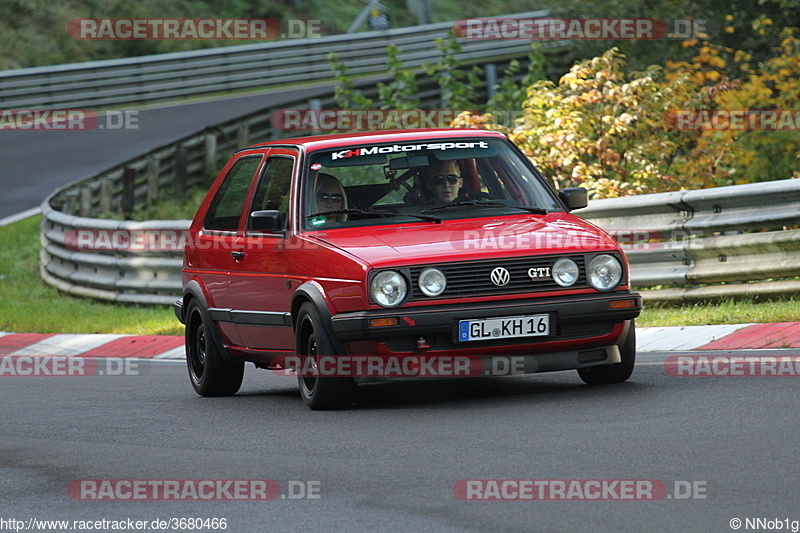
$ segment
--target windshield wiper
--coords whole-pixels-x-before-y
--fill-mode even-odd
[[[474,206],[497,207],[509,207],[524,210],[534,214],[546,215],[549,212],[545,209],[540,207],[535,207],[515,205],[511,205],[498,201],[467,200],[462,202],[452,203],[427,209],[422,211],[423,213],[454,208]]]
[[[306,218],[311,218],[317,216],[339,214],[355,214],[381,216],[387,217],[398,216],[406,216],[436,223],[441,223],[441,219],[437,217],[418,214],[396,212],[392,211],[364,210],[356,208],[346,208],[348,209],[325,211],[312,214]]]
[[[525,210],[531,213],[536,214],[544,215],[548,214],[548,210],[544,208],[538,207],[524,206],[517,205],[513,206],[508,206],[515,208]]]
[[[422,211],[424,213],[456,208],[473,206],[496,207],[507,207],[507,204],[497,201],[466,200],[461,202],[451,203],[444,205],[430,208]]]

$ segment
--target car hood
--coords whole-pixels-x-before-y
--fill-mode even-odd
[[[599,228],[573,215],[565,213],[551,213],[547,215],[521,215],[451,221],[444,220],[441,224],[424,222],[399,225],[338,228],[316,233],[315,237],[347,252],[376,268],[432,262],[474,260],[535,255],[566,254],[600,251],[619,250],[618,244]]]

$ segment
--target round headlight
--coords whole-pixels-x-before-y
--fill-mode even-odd
[[[427,268],[420,273],[419,282],[419,288],[426,296],[433,297],[441,295],[446,287],[446,278],[441,270],[434,268]]]
[[[556,261],[552,269],[552,276],[554,281],[559,285],[563,287],[568,287],[574,284],[578,279],[580,271],[578,265],[572,259],[566,258],[561,258]]]
[[[616,258],[610,255],[603,254],[595,257],[589,262],[588,273],[589,281],[594,288],[601,291],[607,291],[612,289],[620,283],[622,276],[622,266]]]
[[[404,277],[396,271],[383,271],[373,277],[370,286],[370,292],[373,300],[380,305],[386,307],[394,307],[402,303],[405,298],[407,291],[407,285]]]

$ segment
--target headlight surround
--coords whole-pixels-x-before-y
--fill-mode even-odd
[[[555,262],[552,268],[552,278],[557,284],[563,287],[569,287],[576,283],[580,274],[580,270],[576,262],[568,258],[561,258]]]
[[[590,262],[588,268],[588,276],[589,281],[594,288],[600,291],[608,291],[613,289],[618,286],[622,279],[623,269],[619,260],[613,256],[606,254],[595,256]]]
[[[370,284],[370,294],[373,300],[381,306],[389,308],[398,306],[404,301],[407,293],[407,284],[405,279],[399,272],[393,271],[383,271],[374,276]]]

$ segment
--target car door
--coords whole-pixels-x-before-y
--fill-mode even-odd
[[[229,290],[236,295],[236,307],[232,308],[231,317],[235,321],[242,347],[260,351],[251,355],[267,360],[274,355],[294,352],[294,339],[290,316],[290,305],[293,289],[286,270],[287,254],[292,252],[287,245],[290,236],[290,221],[294,211],[291,190],[299,153],[290,149],[270,149],[259,180],[243,217],[245,226],[235,242],[235,251],[238,256],[232,268],[229,280]]]
[[[231,161],[224,179],[215,194],[202,220],[202,226],[191,246],[190,265],[199,277],[208,297],[212,316],[216,318],[223,314],[217,311],[229,309],[236,305],[236,295],[231,292],[229,278],[236,265],[235,249],[242,221],[242,215],[254,180],[262,166],[264,153],[243,155]],[[236,345],[240,343],[238,332],[234,324],[226,320],[219,320],[218,325],[226,344]]]

